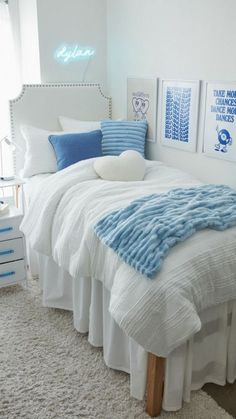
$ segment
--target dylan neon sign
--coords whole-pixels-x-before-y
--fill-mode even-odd
[[[83,60],[88,60],[95,56],[95,49],[90,47],[84,47],[77,44],[69,45],[71,44],[63,44],[59,46],[55,52],[54,56],[57,61],[64,64],[68,64],[72,62],[75,62]]]

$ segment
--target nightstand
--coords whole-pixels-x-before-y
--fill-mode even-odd
[[[20,210],[13,206],[9,206],[9,212],[1,216],[0,217],[0,288],[19,283],[23,283],[26,279],[26,271],[25,248],[24,238],[23,235],[19,229],[20,224],[22,220],[23,216]]]
[[[4,190],[4,188],[11,188],[15,190],[14,196],[15,200],[15,204],[18,209],[19,207],[19,191],[21,187],[25,184],[25,181],[22,179],[18,177],[13,177],[15,178],[9,181],[1,180],[0,178],[0,189]],[[21,205],[23,209],[23,188],[22,190],[22,201]],[[4,196],[3,199],[4,201]]]

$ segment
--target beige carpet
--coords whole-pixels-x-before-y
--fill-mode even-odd
[[[87,418],[92,419],[116,419],[149,418],[144,412],[144,403],[131,398],[129,394],[129,375],[109,369],[104,364],[101,350],[91,347],[86,338],[74,331],[71,313],[60,310],[42,308],[40,294],[34,281],[26,291],[18,286],[0,289],[0,419],[46,419],[50,418],[61,419]],[[163,413],[160,418],[173,419],[227,419],[232,417],[219,407],[214,400],[201,390],[193,395],[191,404],[184,406],[182,410],[176,413]]]

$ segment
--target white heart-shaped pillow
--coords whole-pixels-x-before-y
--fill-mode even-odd
[[[106,156],[96,159],[94,163],[94,168],[97,174],[102,178],[106,180],[119,181],[138,181],[143,180],[145,173],[146,166],[145,161],[141,154],[133,150],[128,150],[123,152],[118,156]]]

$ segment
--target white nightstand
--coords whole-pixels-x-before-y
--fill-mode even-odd
[[[24,179],[17,177],[13,177],[15,178],[9,181],[1,180],[1,177],[0,180],[0,189],[4,191],[5,188],[12,188],[14,191],[15,204],[18,209],[19,207],[19,191],[20,189],[25,183]],[[22,199],[21,206],[23,210],[23,187],[22,189]],[[3,199],[4,201],[4,196]]]
[[[26,279],[25,244],[23,235],[19,229],[19,226],[23,217],[23,216],[20,210],[13,206],[10,206],[8,213],[0,217],[0,288],[3,287],[19,283],[23,283]]]

